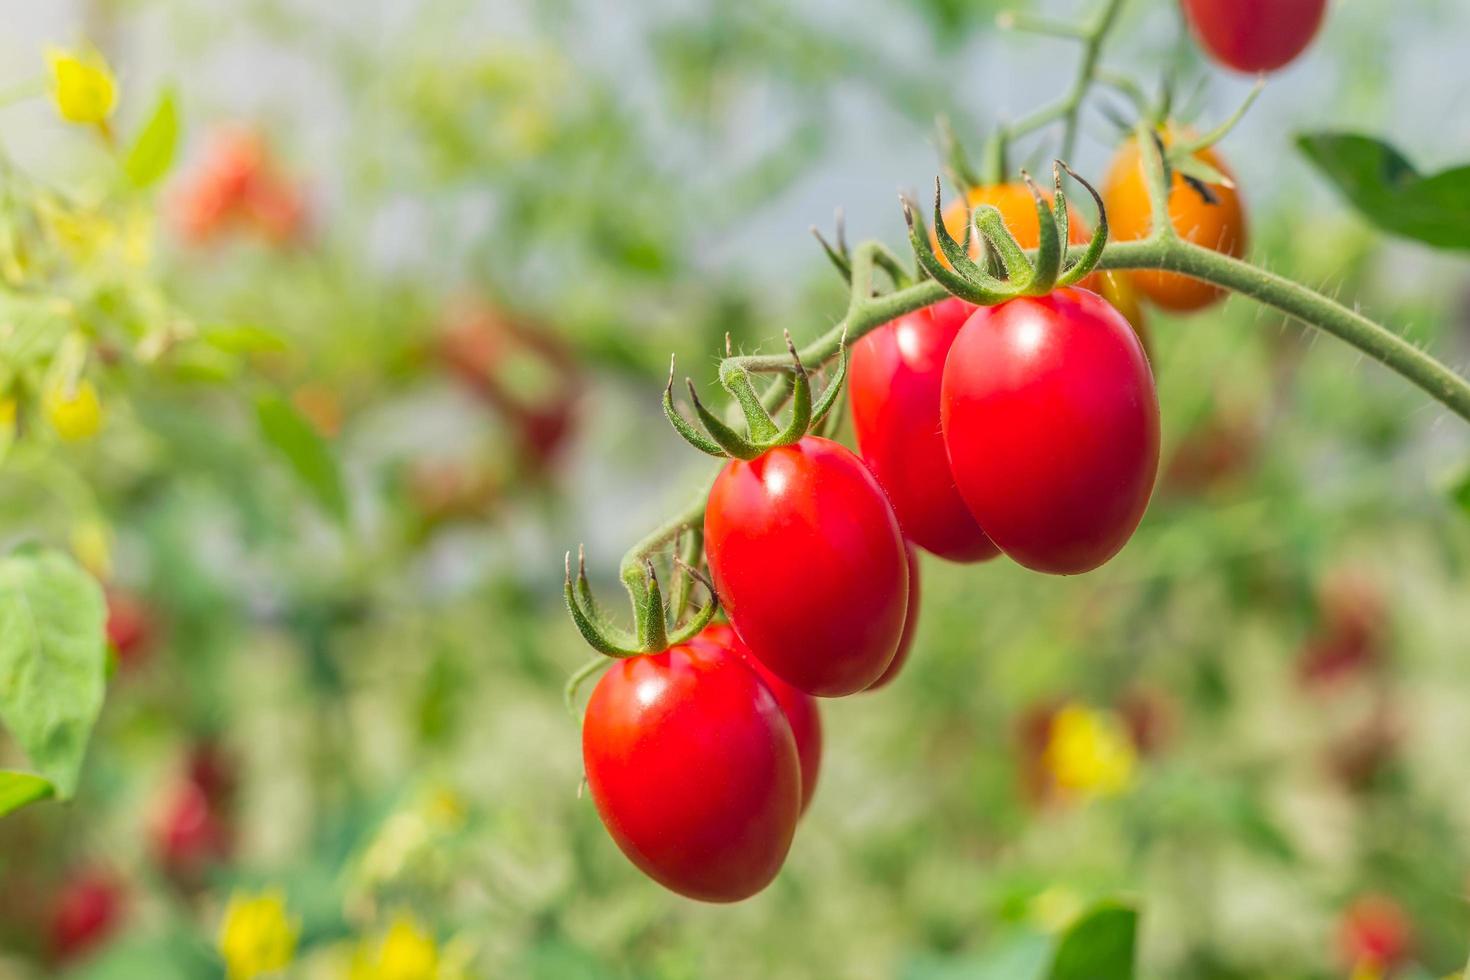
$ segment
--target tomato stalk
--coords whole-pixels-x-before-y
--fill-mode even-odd
[[[788,341],[787,354],[726,356],[718,374],[745,414],[750,437],[743,437],[694,400],[709,437],[672,410],[672,374],[665,392],[665,408],[679,433],[703,451],[726,456],[733,447],[745,458],[762,443],[775,444],[806,428],[830,409],[840,389],[847,345],[889,321],[954,295],[991,305],[1041,288],[1074,281],[1091,269],[1170,271],[1246,296],[1340,338],[1410,381],[1464,420],[1470,421],[1470,383],[1438,360],[1371,319],[1299,283],[1179,237],[1168,215],[1168,189],[1173,174],[1156,129],[1143,121],[1136,129],[1152,217],[1151,235],[1137,241],[1107,241],[1107,215],[1099,202],[1098,232],[1087,245],[1065,247],[1066,203],[1060,191],[1050,209],[1038,193],[1043,242],[1038,249],[1020,249],[1008,230],[983,208],[973,217],[964,246],[954,241],[936,220],[936,237],[950,265],[941,264],[911,205],[904,204],[911,221],[910,240],[924,277],[911,284],[901,261],[880,242],[864,242],[848,253],[845,245],[827,250],[850,281],[849,307],[840,322],[800,350]],[[714,594],[690,621],[670,634],[664,624],[683,615],[683,598],[665,610],[652,562],[687,531],[702,525],[708,485],[695,499],[638,543],[623,558],[621,576],[634,607],[635,633],[620,630],[596,609],[581,561],[574,585],[568,554],[566,592],[568,608],[587,642],[606,656],[628,656],[691,636],[714,616],[717,600]],[[817,404],[794,412],[801,425],[778,428],[769,418],[808,381],[806,364],[820,369],[841,354],[836,375]],[[998,253],[1011,278],[1000,279],[967,257],[969,235],[981,233]],[[694,579],[700,545],[692,541],[675,573]],[[757,394],[751,376],[761,373],[786,374]],[[873,279],[881,268],[895,285],[889,293],[877,293]],[[595,669],[589,664],[568,683],[569,704],[577,684]]]

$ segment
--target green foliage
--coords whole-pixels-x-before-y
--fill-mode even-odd
[[[1132,980],[1134,973],[1135,947],[1138,913],[1134,907],[1118,903],[1105,903],[1090,910],[1069,928],[1058,943],[1046,980]]]
[[[150,116],[136,137],[124,161],[124,171],[133,188],[144,189],[151,186],[163,178],[172,167],[180,140],[180,125],[176,91],[170,87],[162,91]]]
[[[1323,132],[1298,135],[1297,147],[1363,216],[1382,230],[1440,248],[1470,249],[1470,165],[1453,168],[1433,175],[1421,175],[1404,155],[1386,142],[1372,137],[1352,134]]]
[[[65,555],[52,551],[21,551],[0,559],[0,718],[40,777],[47,781],[58,797],[68,799],[75,790],[92,728],[102,705],[106,675],[106,651],[103,633],[105,605],[98,583]],[[10,801],[36,799],[46,794],[39,785],[10,772],[4,778],[4,794]]]
[[[347,515],[347,499],[336,457],[325,440],[288,400],[273,394],[263,394],[256,402],[257,421],[263,438],[278,451],[296,477],[327,513],[340,522],[345,522]]]

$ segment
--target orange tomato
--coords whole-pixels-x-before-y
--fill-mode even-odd
[[[1124,316],[1139,338],[1151,363],[1153,354],[1151,338],[1145,313],[1138,292],[1127,273],[1119,271],[1094,272],[1080,282],[1081,286],[1095,290]]]
[[[1169,217],[1177,234],[1189,241],[1238,258],[1245,251],[1246,227],[1242,203],[1235,187],[1209,185],[1218,202],[1212,204],[1175,172],[1168,198]],[[1112,237],[1117,240],[1135,240],[1147,237],[1153,226],[1140,152],[1135,140],[1129,140],[1118,151],[1106,180],[1103,195]],[[1132,271],[1130,277],[1139,290],[1160,307],[1177,312],[1197,311],[1220,299],[1224,293],[1214,286],[1174,272]],[[1212,149],[1202,149],[1193,155],[1230,177],[1230,170]],[[1174,136],[1166,131],[1164,138],[1166,145]]]

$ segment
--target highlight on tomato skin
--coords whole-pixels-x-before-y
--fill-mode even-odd
[[[940,427],[940,391],[945,359],[956,335],[976,307],[952,297],[883,325],[851,345],[849,368],[849,397],[857,442],[865,463],[886,491],[907,539],[941,558],[958,562],[977,562],[993,558],[999,552],[968,511],[955,486]]]
[[[1275,71],[1288,65],[1304,52],[1321,28],[1328,0],[1180,0],[1185,19],[1198,43],[1216,62],[1239,72],[1251,74]]]
[[[664,652],[617,661],[602,675],[587,705],[581,738],[587,783],[601,819],[618,846],[639,869],[668,889],[695,900],[724,903],[743,900],[763,890],[778,874],[789,851],[802,806],[802,771],[792,728],[774,694],[736,652],[715,642],[678,645]]]
[[[1030,569],[1056,574],[1080,574],[1103,564],[1125,545],[1141,519],[1153,489],[1159,461],[1160,417],[1153,377],[1139,339],[1123,317],[1094,292],[1065,287],[1040,298],[1020,298],[977,311],[963,327],[946,360],[942,393],[942,429],[956,483],[974,518],[1006,555]]]
[[[717,476],[708,496],[705,518],[705,546],[711,576],[732,627],[764,665],[798,689],[820,697],[846,696],[867,688],[882,675],[894,657],[904,630],[908,600],[907,564],[903,536],[887,495],[863,462],[847,448],[822,437],[806,436],[794,445],[772,448],[754,460],[729,460]]]

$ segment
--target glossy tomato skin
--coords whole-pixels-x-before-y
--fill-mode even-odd
[[[705,520],[706,552],[714,583],[732,627],[768,669],[804,692],[833,698],[863,690],[880,676],[894,657],[904,626],[908,588],[903,539],[893,509],[878,481],[855,454],[831,440],[809,435],[794,445],[772,449],[752,461],[731,460],[717,477],[708,497]]]
[[[772,692],[735,652],[713,643],[679,645],[659,654],[639,656],[616,662],[601,678],[589,701],[583,726],[583,756],[588,785],[600,816],[617,845],[637,867],[664,886],[686,897],[711,902],[736,902],[760,892],[779,872],[790,846],[801,807],[801,769],[791,728]]]
[[[1168,200],[1169,216],[1176,232],[1186,240],[1237,258],[1243,254],[1247,241],[1244,207],[1237,188],[1210,184],[1209,189],[1217,201],[1209,203],[1176,172],[1173,177]],[[1118,150],[1105,181],[1103,194],[1112,238],[1119,241],[1145,239],[1152,230],[1152,217],[1139,149],[1135,140],[1129,140]],[[1193,312],[1213,304],[1225,295],[1218,287],[1178,273],[1154,271],[1134,271],[1129,273],[1134,285],[1159,307],[1176,312]],[[1214,149],[1203,149],[1194,155],[1230,178],[1231,171]],[[1166,144],[1174,138],[1170,132],[1162,134]]]
[[[942,394],[942,424],[953,473],[967,505],[995,543],[1012,559],[1036,571],[1075,575],[1099,566],[1123,547],[1141,519],[1154,485],[1159,455],[1159,411],[1153,379],[1140,342],[1128,323],[1102,297],[1080,288],[1063,288],[1041,298],[1021,298],[975,313],[957,337],[946,364]]]
[[[1193,34],[1207,53],[1219,63],[1244,73],[1268,72],[1282,68],[1302,53],[1317,33],[1325,14],[1326,0],[1182,0],[1182,7]]]
[[[820,713],[816,699],[792,686],[773,673],[758,660],[728,624],[716,623],[707,627],[692,643],[712,643],[736,653],[763,681],[774,696],[789,724],[795,741],[801,772],[802,795],[801,812],[805,812],[814,794],[819,772],[822,753],[822,730]]]
[[[878,690],[890,683],[898,674],[908,659],[917,625],[920,602],[919,572],[917,555],[912,545],[907,545],[906,550],[909,578],[909,596],[904,628],[900,641],[898,650],[888,668],[867,690]]]
[[[945,358],[955,336],[976,307],[952,297],[882,325],[852,345],[849,366],[849,392],[857,441],[864,461],[887,492],[906,538],[934,554],[955,562],[981,561],[995,556],[999,551],[975,522],[955,488],[939,425],[940,388]]]

